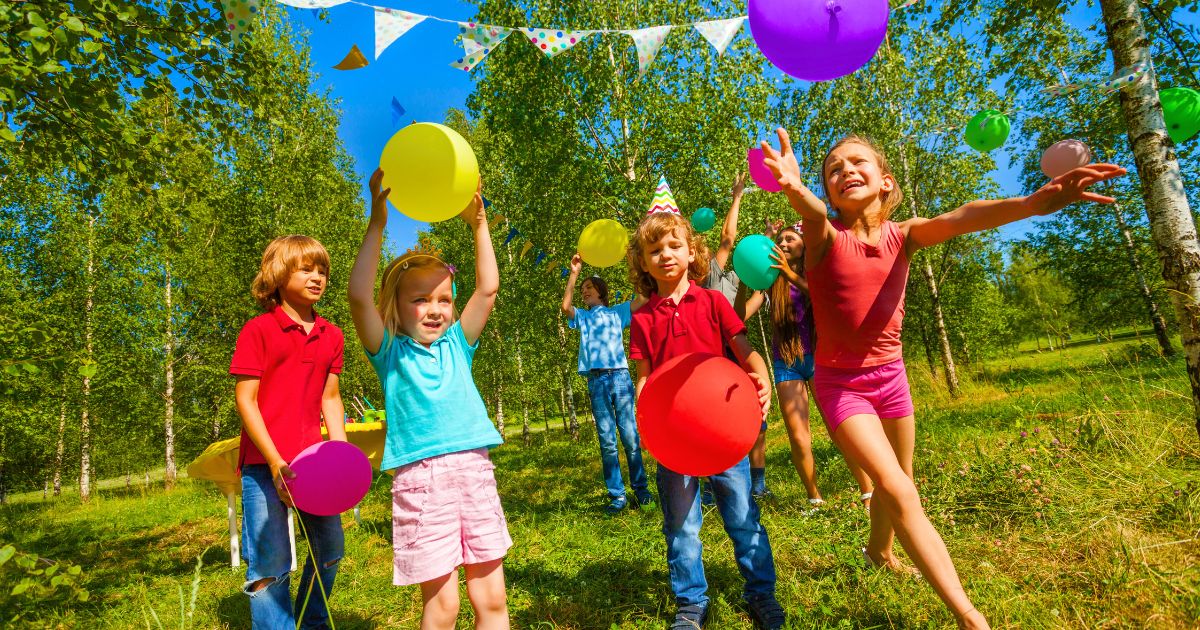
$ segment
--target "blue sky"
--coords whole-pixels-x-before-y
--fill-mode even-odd
[[[365,181],[377,165],[384,145],[397,128],[392,125],[389,104],[394,95],[407,111],[402,121],[441,122],[450,108],[462,108],[473,87],[471,75],[447,65],[463,53],[455,41],[458,26],[426,19],[390,45],[378,60],[374,59],[374,20],[371,8],[359,5],[345,4],[329,8],[329,22],[320,21],[312,10],[287,8],[289,20],[307,32],[317,75],[315,90],[327,90],[339,101],[343,120],[336,131],[354,159],[359,178],[363,183],[363,209],[365,213],[368,195]],[[467,21],[473,19],[475,7],[459,0],[363,0],[369,3],[447,19]],[[387,232],[391,245],[401,251],[413,244],[423,224],[391,211]],[[1003,151],[995,151],[999,168],[993,174],[1005,196],[1021,194],[1017,169],[1011,168]],[[365,68],[348,72],[332,69],[356,43],[371,63]],[[1079,1],[1071,13],[1071,22],[1081,26],[1099,22],[1099,8]],[[1021,238],[1032,226],[1031,219],[1001,228],[1001,235],[1008,239]],[[738,38],[750,36],[748,27],[743,26]],[[743,13],[731,8],[725,18]],[[516,34],[506,45],[520,44]]]

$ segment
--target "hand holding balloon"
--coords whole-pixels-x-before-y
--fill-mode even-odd
[[[1112,179],[1126,174],[1126,169],[1113,164],[1092,164],[1074,169],[1052,180],[1037,191],[1025,198],[1024,202],[1031,208],[1033,214],[1046,215],[1057,211],[1070,204],[1081,201],[1088,201],[1105,204],[1114,203],[1116,199],[1089,191],[1088,188],[1094,184]]]
[[[384,174],[382,169],[377,168],[369,180],[369,186],[372,200],[371,209],[370,222],[378,225],[381,227],[385,226],[387,221],[387,198],[391,191],[391,188],[381,189],[381,185]]]
[[[770,267],[774,269],[778,269],[787,281],[794,286],[798,286],[798,283],[802,280],[798,273],[793,269],[786,259],[783,250],[776,245],[769,257],[775,262]]]
[[[478,228],[481,223],[486,221],[486,215],[483,200],[481,193],[482,189],[482,178],[480,178],[475,195],[464,209],[459,215],[473,230]]]
[[[762,418],[765,420],[769,412],[770,404],[771,388],[767,381],[760,375],[754,372],[747,372],[748,375],[757,389],[758,400],[761,408]]]
[[[579,253],[575,253],[572,257],[570,261],[570,270],[572,274],[577,274],[581,271],[582,263],[582,258]]]

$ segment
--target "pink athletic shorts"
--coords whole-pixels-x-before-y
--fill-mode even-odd
[[[485,448],[432,457],[396,468],[393,484],[393,535],[394,563],[393,584],[398,585],[418,584],[451,573],[464,564],[475,564],[503,558],[512,543],[496,487],[494,467]]]
[[[885,365],[857,368],[841,368],[817,366],[813,380],[814,395],[831,436],[843,421],[852,416],[862,414],[873,414],[882,419],[904,417],[915,413],[903,360],[898,359]]]

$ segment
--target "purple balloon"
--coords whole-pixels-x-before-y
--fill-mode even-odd
[[[310,446],[295,457],[289,466],[297,477],[286,482],[296,508],[312,514],[326,516],[339,514],[352,508],[365,496],[370,487],[372,470],[369,460],[357,446],[343,441],[323,441]]]
[[[749,0],[748,10],[751,33],[760,50],[780,70],[794,77],[809,81],[824,81],[850,74],[870,61],[886,36],[890,9],[887,0]]]

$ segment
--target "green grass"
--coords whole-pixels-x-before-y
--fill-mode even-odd
[[[968,593],[996,627],[1042,628],[1191,627],[1200,616],[1200,444],[1193,426],[1182,359],[1163,360],[1141,341],[1073,346],[1061,352],[1016,354],[964,374],[963,396],[952,401],[915,362],[909,367],[918,409],[916,475],[930,517],[945,539]],[[9,595],[11,574],[0,572],[0,615],[20,614],[30,627],[146,627],[145,612],[153,607],[166,628],[179,626],[198,557],[203,559],[192,628],[248,628],[248,604],[239,590],[245,570],[229,568],[223,496],[212,485],[184,479],[175,490],[104,488],[84,507],[74,497],[42,502],[40,495],[0,508],[0,543],[11,541],[21,550],[82,565],[90,601],[68,605],[49,599],[34,604]],[[612,519],[599,512],[604,500],[594,432],[584,423],[581,441],[573,444],[552,420],[550,431],[537,431],[526,449],[517,435],[493,452],[502,497],[515,543],[505,565],[514,628],[662,628],[671,609],[660,513],[631,511]],[[768,482],[776,496],[762,507],[779,574],[778,593],[795,627],[950,627],[953,620],[925,582],[862,569],[858,553],[869,527],[849,474],[822,429],[816,429],[815,455],[829,509],[806,518],[804,491],[790,465],[781,422],[773,418],[768,443]],[[388,479],[380,475],[364,503],[362,525],[347,517],[347,552],[339,576],[332,609],[339,628],[416,628],[420,606],[416,587],[392,588]],[[751,628],[739,601],[742,583],[717,514],[709,511],[702,536],[713,607],[709,628]],[[465,595],[461,627],[470,627]]]

